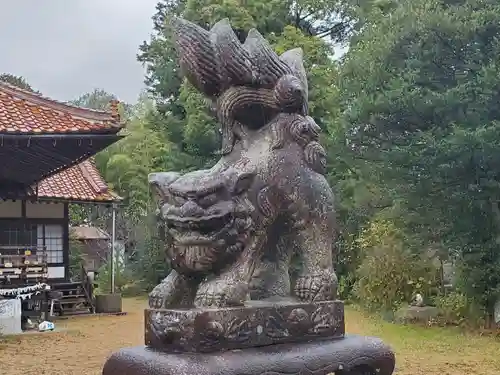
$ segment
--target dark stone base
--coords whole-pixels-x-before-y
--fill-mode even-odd
[[[122,313],[122,294],[102,294],[95,296],[95,313]]]
[[[193,353],[171,354],[158,352],[143,346],[123,349],[112,355],[104,365],[103,375],[242,375],[324,375],[328,374],[343,375],[390,375],[394,372],[395,359],[393,351],[380,340],[376,338],[349,335],[342,339],[316,341],[307,343],[274,345],[263,347],[228,351],[220,353]]]
[[[221,308],[177,309],[149,309],[145,311],[145,343],[148,347],[167,352],[210,352],[231,350],[285,343],[306,342],[313,340],[340,338],[344,337],[344,305],[342,301],[329,301],[309,303],[282,300],[274,302],[266,301],[250,301],[245,306]]]

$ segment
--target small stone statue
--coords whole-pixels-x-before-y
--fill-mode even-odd
[[[333,192],[325,178],[326,153],[318,141],[320,128],[308,114],[308,86],[300,49],[289,50],[279,57],[256,29],[251,29],[244,43],[239,42],[227,19],[217,22],[209,32],[183,19],[174,18],[172,22],[182,70],[191,84],[206,96],[222,127],[222,156],[214,168],[183,174],[171,172],[150,174],[150,183],[156,191],[159,203],[159,216],[166,239],[167,255],[173,270],[150,294],[150,306],[154,308],[238,306],[249,300],[285,298],[307,302],[332,300],[336,298],[337,280],[332,263],[332,248],[336,234]],[[293,253],[300,257],[301,271],[294,285],[290,285],[289,268]]]
[[[421,307],[425,306],[423,297],[420,293],[416,293],[412,300],[411,305],[412,306]]]

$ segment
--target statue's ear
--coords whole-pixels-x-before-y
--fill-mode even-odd
[[[148,179],[149,184],[154,193],[155,197],[160,203],[164,203],[168,196],[168,187],[176,180],[180,177],[180,173],[174,172],[160,172],[158,173],[153,173],[149,174]]]
[[[254,181],[255,177],[255,173],[245,173],[239,176],[238,175],[238,180],[236,182],[234,187],[233,192],[238,195],[243,193],[247,191],[250,188]]]

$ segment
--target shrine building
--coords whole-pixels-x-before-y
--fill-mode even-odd
[[[47,98],[38,94],[0,82],[0,289],[15,286],[21,287],[38,283],[47,283],[55,290],[62,290],[71,296],[69,306],[84,305],[86,309],[92,310],[92,286],[84,278],[76,283],[69,279],[69,204],[88,203],[111,205],[122,199],[109,189],[92,160],[92,156],[120,139],[119,132],[124,126],[118,113],[118,101],[112,101],[109,112],[81,108]]]

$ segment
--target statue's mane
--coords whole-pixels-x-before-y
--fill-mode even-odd
[[[307,100],[308,96],[307,76],[303,63],[303,54],[300,48],[291,49],[278,56],[260,33],[255,29],[250,30],[244,43],[240,43],[227,18],[218,22],[208,31],[195,24],[173,16],[171,23],[178,51],[180,66],[184,75],[195,88],[207,97],[207,101],[221,122],[223,136],[222,153],[226,154],[231,152],[236,138],[245,133],[246,129],[257,129],[266,125],[280,113],[294,113],[306,116],[308,112]]]
[[[224,91],[233,86],[245,86],[274,89],[280,78],[286,75],[291,75],[299,80],[307,103],[307,93],[308,89],[306,73],[303,63],[303,54],[301,48],[291,49],[278,56],[263,36],[255,29],[250,30],[244,43],[240,42],[233,30],[227,18],[216,23],[210,30],[206,30],[196,24],[177,17],[172,17],[171,22],[179,55],[180,65],[184,73],[192,85],[206,96],[213,98],[219,97]]]

